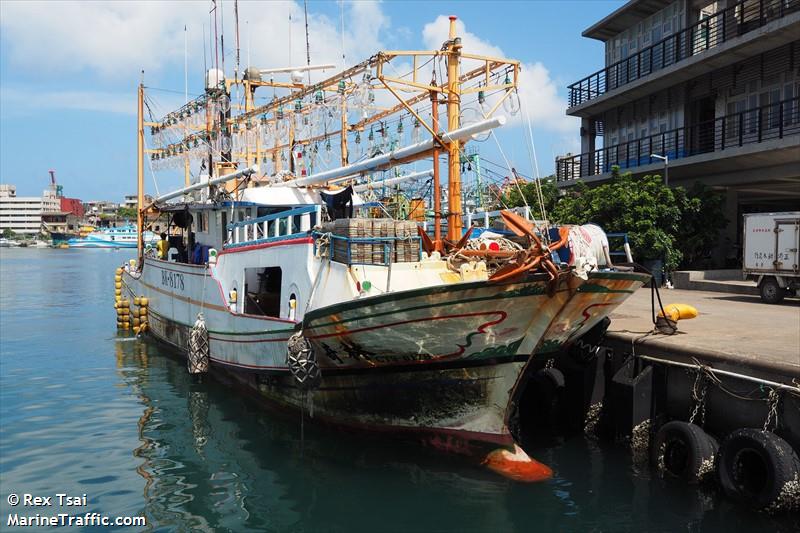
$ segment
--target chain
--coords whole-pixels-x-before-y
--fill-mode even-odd
[[[770,391],[767,399],[768,405],[768,412],[767,417],[764,423],[763,430],[764,432],[773,431],[778,427],[778,405],[780,401],[780,393],[778,389],[770,389]],[[770,425],[772,425],[772,429],[770,430]]]
[[[694,407],[689,419],[689,423],[693,425],[698,413],[700,414],[700,427],[704,426],[705,422],[706,404],[705,399],[707,391],[707,380],[702,372],[697,372],[695,381],[692,388],[692,398],[695,403]],[[700,390],[698,395],[698,386]]]
[[[554,364],[554,358],[551,358],[547,360],[545,366],[546,369],[553,368]]]

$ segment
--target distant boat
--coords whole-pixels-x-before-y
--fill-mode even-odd
[[[110,228],[94,231],[82,238],[71,238],[67,242],[70,248],[136,248],[137,244],[137,230],[135,225],[127,225],[120,227]],[[158,240],[155,233],[147,231],[143,233],[145,243],[154,243]]]
[[[0,248],[17,247],[19,244],[4,237],[0,237]]]

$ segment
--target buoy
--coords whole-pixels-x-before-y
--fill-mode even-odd
[[[115,289],[121,289],[122,285],[122,283],[120,282],[115,282]]]
[[[147,308],[143,307],[141,307],[140,309],[139,307],[138,313],[140,317],[146,317],[147,315]]]
[[[134,325],[132,329],[133,333],[137,335],[139,334],[140,330],[139,326],[135,325]]]
[[[141,323],[141,321],[139,317],[134,317],[133,320],[133,325],[135,326],[139,326]]]
[[[141,297],[140,299],[140,303],[139,305],[146,307],[148,306],[149,302],[148,298],[144,297]]]
[[[122,276],[118,274],[116,275],[115,276],[115,282],[121,282],[122,280]]]
[[[488,468],[504,476],[516,481],[531,482],[543,481],[549,479],[553,476],[553,472],[551,468],[529,457],[516,443],[514,446],[514,452],[504,449],[497,449],[489,453],[483,461]]]
[[[117,275],[121,275],[123,272],[123,268],[121,267],[117,267],[115,270],[115,274]]]
[[[139,306],[140,304],[140,298],[138,297],[134,297],[134,305]]]
[[[675,321],[695,318],[698,316],[698,312],[696,308],[687,304],[671,304],[664,307],[664,314],[660,310],[657,316],[663,317],[666,312],[666,318]]]
[[[146,332],[149,328],[148,324],[146,322],[142,324],[140,328],[140,332]]]

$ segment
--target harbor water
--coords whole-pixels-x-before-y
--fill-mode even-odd
[[[6,531],[9,513],[23,511],[8,504],[10,493],[87,495],[87,505],[78,512],[97,512],[107,516],[145,516],[148,526],[118,530],[179,531],[296,531],[300,532],[407,531],[499,532],[518,531],[797,531],[800,527],[798,516],[772,517],[742,509],[722,498],[714,489],[693,488],[654,476],[647,465],[635,465],[624,447],[576,437],[531,449],[530,455],[554,468],[554,479],[536,484],[520,484],[456,459],[393,441],[316,428],[309,417],[277,415],[208,377],[200,381],[187,375],[185,364],[167,347],[116,330],[113,302],[113,269],[135,255],[133,250],[3,249],[0,253],[0,488],[1,530]]]

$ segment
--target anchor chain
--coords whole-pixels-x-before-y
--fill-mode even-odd
[[[692,398],[695,403],[694,407],[689,419],[689,424],[694,424],[698,414],[700,414],[700,427],[705,426],[706,405],[707,381],[704,374],[698,371],[692,389]],[[698,394],[698,388],[700,389]]]
[[[766,419],[764,423],[763,430],[765,432],[774,432],[778,425],[778,406],[780,402],[780,391],[776,389],[770,389],[770,391],[767,399],[768,405],[768,411]],[[769,429],[771,424],[773,429]]]
[[[295,379],[300,387],[305,389],[314,388],[318,385],[321,378],[321,374],[313,348],[309,342],[300,331],[291,336],[287,343],[287,350],[286,363]]]

